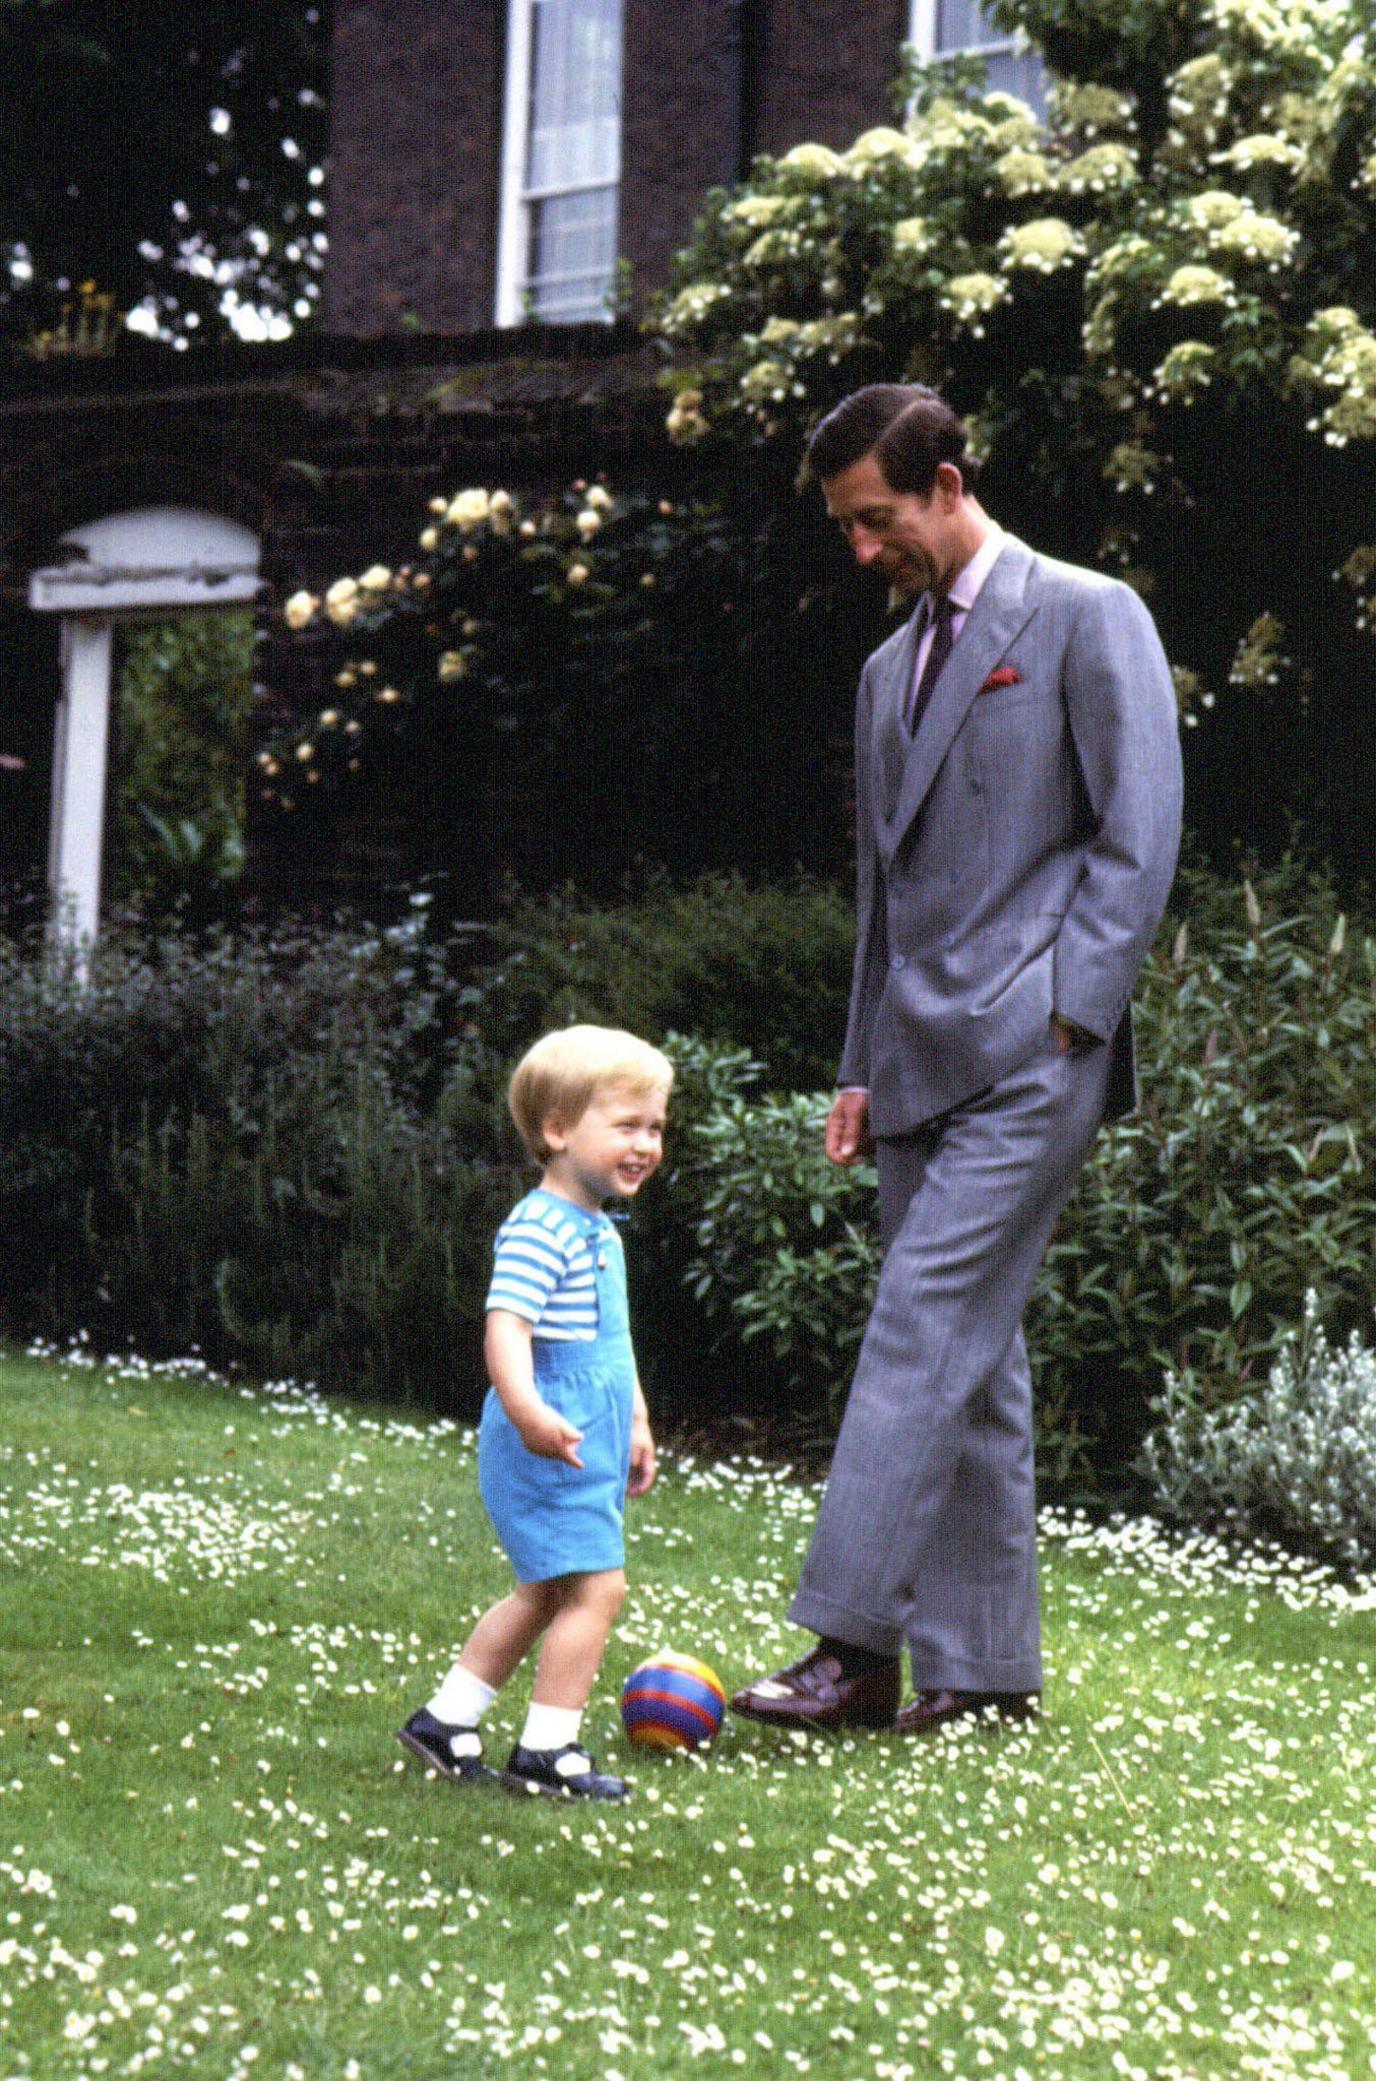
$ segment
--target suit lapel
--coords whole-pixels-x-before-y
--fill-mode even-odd
[[[891,667],[877,695],[872,742],[878,781],[877,797],[884,823],[891,820],[895,812],[905,764],[911,754],[912,739],[904,719],[907,697],[914,678],[923,616],[921,606],[910,617],[895,651]]]
[[[885,794],[881,843],[887,868],[921,807],[957,733],[981,687],[1035,612],[1035,560],[1023,544],[1010,537],[987,577],[935,687],[907,757],[896,799]],[[916,647],[916,614],[911,625],[912,642],[903,644],[899,658],[906,658],[909,676]],[[897,693],[898,728],[902,729],[902,688]]]

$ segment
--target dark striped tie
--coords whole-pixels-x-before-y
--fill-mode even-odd
[[[953,616],[956,610],[948,595],[936,600],[932,613],[933,634],[924,665],[910,701],[907,720],[910,732],[916,732],[936,681],[950,654],[953,641]]]

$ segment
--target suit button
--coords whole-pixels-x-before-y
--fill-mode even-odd
[[[900,955],[892,956],[891,967],[896,970],[901,969],[905,966],[906,957]]]

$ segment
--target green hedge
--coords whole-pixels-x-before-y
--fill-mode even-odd
[[[815,881],[752,888],[736,877],[708,877],[679,890],[660,882],[602,911],[566,892],[515,901],[476,965],[471,938],[433,933],[423,903],[394,929],[286,926],[261,934],[110,931],[98,950],[88,985],[41,948],[0,941],[0,1321],[11,1335],[87,1333],[108,1347],[133,1344],[152,1357],[198,1348],[218,1361],[473,1414],[480,1390],[480,1317],[494,1227],[528,1177],[504,1104],[508,1066],[540,1031],[578,1016],[628,1024],[657,1040],[697,1016],[713,1038],[697,1071],[686,1059],[676,1122],[730,1088],[730,1062],[747,1057],[733,1033],[811,1082],[828,1073],[849,971],[847,903]],[[696,1305],[683,1283],[684,1256],[650,1204],[634,1253],[643,1370],[667,1394],[718,1403],[743,1389],[729,1357],[701,1357]]]
[[[1328,883],[1289,865],[1251,887],[1186,871],[1137,995],[1143,1107],[1100,1137],[1055,1235],[1029,1309],[1028,1334],[1036,1368],[1042,1480],[1059,1492],[1127,1485],[1166,1370],[1175,1371],[1205,1408],[1232,1401],[1263,1381],[1312,1288],[1324,1317],[1342,1329],[1367,1324],[1376,1295],[1376,1190],[1369,1123],[1376,1119],[1375,942],[1341,919]],[[680,1198],[684,1269],[717,1336],[754,1343],[756,1362],[797,1405],[838,1413],[877,1270],[868,1174],[831,1172],[819,1149],[826,1094],[778,1100],[737,1088],[687,1135],[670,1185]]]
[[[527,1176],[504,1110],[507,1067],[534,1034],[573,1015],[624,1021],[671,1048],[679,1067],[666,1166],[631,1214],[635,1320],[643,1373],[662,1418],[771,1409],[825,1434],[844,1394],[876,1272],[871,1174],[828,1167],[820,1138],[850,959],[847,905],[832,889],[707,880],[680,891],[662,885],[601,912],[568,895],[514,905],[480,966],[467,943],[431,936],[422,907],[393,932],[291,930],[247,939],[112,936],[86,989],[36,951],[0,944],[0,1217],[5,1329],[168,1354],[196,1345],[210,1358],[472,1415],[480,1393],[479,1321],[493,1228]],[[1325,881],[1289,866],[1245,888],[1186,872],[1137,995],[1144,1109],[1101,1136],[1053,1241],[1030,1311],[1045,1486],[1061,1495],[1124,1487],[1169,1369],[1201,1410],[1225,1406],[1261,1387],[1309,1293],[1336,1336],[1367,1327],[1376,1287],[1376,1194],[1369,1125],[1376,1116],[1376,941],[1340,918]]]

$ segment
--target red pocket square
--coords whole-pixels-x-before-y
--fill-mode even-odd
[[[985,693],[1016,685],[1022,682],[1022,674],[1013,667],[1005,666],[997,669],[989,675],[978,692]]]

